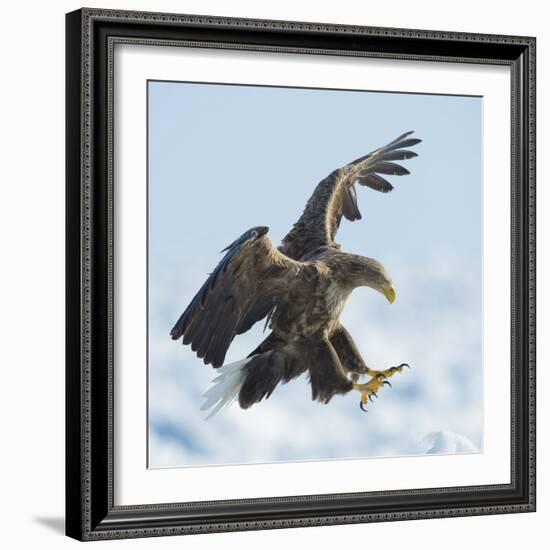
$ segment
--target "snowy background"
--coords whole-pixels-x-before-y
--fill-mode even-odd
[[[482,451],[481,272],[481,98],[465,97],[149,82],[149,466],[154,468],[214,464],[286,461]],[[349,224],[345,219],[336,239],[345,250],[379,259],[391,273],[399,297],[391,307],[381,295],[368,289],[355,290],[341,317],[370,367],[381,369],[407,361],[413,368],[392,378],[393,388],[384,388],[367,414],[360,412],[358,392],[333,398],[328,406],[312,402],[306,377],[278,387],[270,398],[243,412],[236,405],[206,421],[202,395],[216,374],[187,348],[169,338],[170,328],[221,257],[217,252],[254,224],[270,226],[270,238],[276,245],[299,216],[315,185],[330,171],[412,129],[425,141],[415,148],[420,157],[403,162],[412,175],[391,179],[395,191],[385,196],[360,187],[357,195],[364,220]],[[243,359],[263,338],[261,322],[251,332],[235,338],[225,362]]]

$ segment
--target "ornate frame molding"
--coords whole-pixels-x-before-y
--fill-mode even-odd
[[[534,511],[535,499],[535,38],[492,35],[203,16],[85,9],[67,14],[67,444],[67,535],[83,540],[89,540],[384,521]],[[494,64],[510,65],[512,78],[512,400],[512,473],[510,485],[486,486],[240,500],[234,501],[113,506],[113,308],[113,174],[112,170],[113,86],[113,50],[116,43],[243,49],[261,51]],[[292,505],[306,503],[312,508],[305,512]],[[354,47],[349,37],[365,38]],[[413,496],[415,504],[405,502]]]

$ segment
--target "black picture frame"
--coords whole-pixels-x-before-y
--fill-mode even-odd
[[[90,9],[81,9],[66,15],[66,229],[66,535],[81,540],[90,540],[308,526],[535,511],[535,38],[263,20]],[[111,135],[112,131],[112,46],[116,41],[147,44],[173,44],[200,43],[204,47],[361,56],[468,63],[503,64],[511,67],[511,136],[512,303],[511,484],[500,485],[358,493],[187,503],[160,504],[156,503],[118,507],[113,502],[113,344],[113,187]]]

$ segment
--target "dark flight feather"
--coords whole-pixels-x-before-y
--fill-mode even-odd
[[[360,220],[362,217],[358,207],[356,191],[353,184],[348,187],[342,190],[342,213],[349,221],[353,221]]]
[[[210,327],[197,353],[198,357],[203,358],[204,362],[207,364],[211,363],[212,359],[215,357],[218,350],[220,334],[224,324],[226,322],[227,316],[231,308],[233,307],[232,300],[228,299],[224,303]]]
[[[382,161],[377,163],[372,169],[371,171],[378,174],[382,174],[399,176],[406,175],[410,174],[409,170],[395,163]]]
[[[391,151],[399,149],[402,149],[416,145],[422,142],[422,140],[417,138],[411,138],[400,141],[390,145],[383,148],[384,151]]]
[[[394,151],[391,151],[385,154],[380,158],[383,160],[390,161],[403,160],[407,160],[418,156],[418,154],[412,151],[404,150],[398,150]]]
[[[240,323],[237,330],[237,334],[242,334],[246,332],[257,322],[267,316],[269,312],[273,309],[275,301],[273,297],[269,296],[257,301],[246,314]]]
[[[366,176],[362,176],[358,177],[358,180],[361,185],[365,185],[377,191],[385,193],[390,192],[394,187],[386,180],[380,176],[376,174],[370,174]]]
[[[414,133],[414,131],[407,131],[388,143],[386,147],[402,140],[410,135]]]

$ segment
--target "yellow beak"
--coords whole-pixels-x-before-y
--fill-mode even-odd
[[[393,286],[390,286],[390,287],[383,290],[383,292],[386,297],[390,303],[391,304],[395,301],[397,296],[396,291]]]

